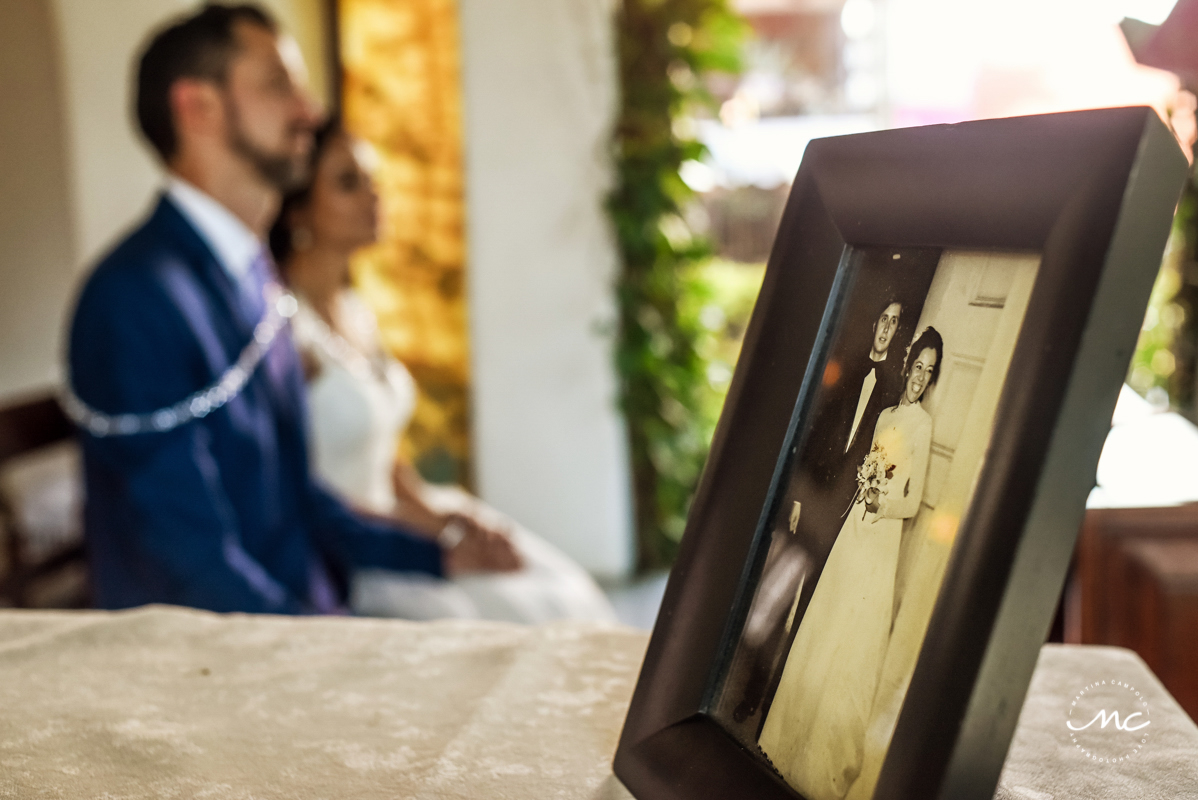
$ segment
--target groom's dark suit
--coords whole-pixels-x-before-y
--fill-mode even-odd
[[[355,515],[312,479],[308,466],[302,371],[288,335],[281,335],[242,393],[222,409],[168,432],[99,438],[82,435],[86,486],[85,524],[95,604],[112,609],[160,601],[221,611],[295,613],[330,611],[342,603],[349,570],[369,566],[442,574],[441,550],[436,544]],[[81,292],[70,335],[70,373],[74,391],[85,403],[104,413],[144,413],[173,404],[218,379],[252,337],[258,297],[235,283],[194,228],[169,199],[163,198],[147,222],[117,247],[92,273]]]

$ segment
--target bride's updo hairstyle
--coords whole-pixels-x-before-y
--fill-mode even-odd
[[[291,219],[295,210],[304,207],[309,203],[319,164],[331,143],[344,132],[339,117],[332,116],[317,128],[313,135],[313,143],[306,172],[307,178],[301,186],[284,196],[278,215],[269,233],[268,242],[275,263],[284,277],[287,263],[294,252],[305,247],[303,236],[311,237],[311,232],[305,229],[297,229],[292,226]]]
[[[943,359],[943,338],[935,328],[928,326],[916,339],[909,348],[903,374],[904,386],[914,362],[925,349],[932,349],[936,354],[936,360],[926,385],[923,390],[923,396],[937,382],[940,372]]]

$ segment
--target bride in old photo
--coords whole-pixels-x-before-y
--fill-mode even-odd
[[[858,468],[859,490],[849,510],[798,629],[760,735],[759,746],[784,778],[810,800],[837,800],[844,797],[861,769],[864,739],[886,651],[892,619],[895,578],[904,523],[917,513],[922,499],[931,445],[932,419],[921,403],[927,389],[936,383],[943,357],[943,340],[931,326],[919,335],[909,350],[899,404],[880,412],[870,453]]]

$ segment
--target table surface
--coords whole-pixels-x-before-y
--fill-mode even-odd
[[[643,632],[617,626],[565,623],[536,627],[468,621],[417,623],[389,620],[219,615],[175,608],[154,607],[126,612],[0,612],[0,798],[222,798],[577,798],[581,800],[627,800],[629,795],[611,774],[610,763],[648,638]],[[996,798],[1007,800],[1198,797],[1198,730],[1133,652],[1115,648],[1046,646],[1042,653]],[[1072,734],[1064,724],[1081,689],[1104,680],[1120,691],[1138,691],[1152,725],[1134,734],[1112,728]],[[1106,764],[1095,759],[1128,748],[1137,735],[1144,739],[1135,757]]]

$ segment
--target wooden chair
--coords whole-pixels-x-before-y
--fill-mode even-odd
[[[39,545],[27,523],[27,515],[20,506],[21,501],[4,481],[0,488],[0,526],[3,530],[7,569],[0,573],[0,604],[21,607],[82,607],[88,604],[85,553],[81,527],[76,519],[51,539],[51,546]],[[22,462],[53,446],[68,447],[74,436],[74,428],[52,395],[44,395],[34,399],[0,408],[0,477],[7,478]],[[81,494],[81,477],[72,469],[65,472],[60,468],[54,479],[66,483]],[[68,509],[53,509],[69,520]]]

